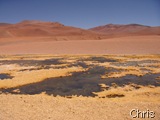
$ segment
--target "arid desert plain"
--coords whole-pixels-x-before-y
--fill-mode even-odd
[[[138,109],[141,111],[153,111],[155,115],[154,119],[157,120],[160,118],[160,77],[160,55],[0,55],[0,116],[1,120],[50,120],[68,120],[72,119],[79,120],[103,120],[132,119],[130,112],[133,109]]]
[[[83,29],[64,25],[57,22],[47,22],[26,20],[16,24],[0,23],[0,120],[114,120],[149,119],[160,120],[160,27],[154,27],[135,24],[122,25],[110,24],[89,29]]]

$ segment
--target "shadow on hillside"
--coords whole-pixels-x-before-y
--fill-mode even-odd
[[[91,92],[100,92],[101,90],[99,84],[103,84],[101,83],[108,85],[109,87],[113,86],[113,83],[119,86],[122,86],[127,85],[133,83],[137,85],[147,86],[150,85],[156,86],[160,86],[160,84],[157,82],[156,77],[160,76],[160,74],[147,74],[143,76],[140,77],[132,75],[128,75],[124,77],[118,78],[111,78],[101,79],[101,75],[106,74],[108,72],[106,68],[102,66],[90,66],[90,67],[87,71],[83,72],[73,72],[71,76],[60,77],[52,78],[48,78],[40,82],[24,85],[18,87],[6,89],[0,89],[1,92],[2,90],[2,93],[23,94],[28,94],[30,95],[39,94],[43,92],[44,92],[48,95],[58,96],[56,95],[63,96],[70,96],[75,95],[80,96],[80,95],[84,96],[88,96],[92,97],[96,96]]]

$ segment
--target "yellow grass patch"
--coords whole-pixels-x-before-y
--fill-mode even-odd
[[[1,80],[0,83],[0,88],[7,88],[14,87],[27,84],[34,83],[42,81],[47,78],[54,77],[67,76],[69,72],[76,72],[83,71],[83,69],[79,67],[80,68],[76,67],[70,67],[72,68],[58,69],[47,69],[35,70],[31,71],[19,72],[13,72],[13,70],[11,75],[15,77],[11,79],[9,79]]]

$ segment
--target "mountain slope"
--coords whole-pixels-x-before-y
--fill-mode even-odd
[[[102,33],[108,36],[108,37],[110,36],[114,37],[118,36],[116,37],[121,36],[135,36],[139,35],[137,36],[142,35],[160,35],[160,27],[153,27],[147,26],[136,24],[121,25],[115,24],[106,24],[108,25],[100,26],[88,29],[91,31]]]
[[[99,34],[96,33],[91,31],[78,28],[74,27],[66,26],[60,23],[56,22],[47,22],[31,20],[26,20],[16,24],[8,24],[6,23],[0,24],[0,38],[6,38],[23,37],[63,37],[61,36],[67,37],[65,38],[66,40],[68,36],[69,37],[76,37],[78,39],[79,37],[85,39],[98,39],[100,37]]]
[[[34,40],[38,38],[39,40],[39,38],[43,39],[44,37],[50,40],[96,40],[101,39],[118,37],[129,36],[136,36],[155,35],[160,35],[160,27],[153,27],[136,24],[121,25],[115,24],[110,24],[102,26],[95,27],[90,29],[86,30],[79,28],[68,26],[66,26],[58,22],[48,22],[33,20],[25,20],[16,24],[0,23],[0,35],[1,41],[5,41],[2,39],[7,39],[5,38],[20,40],[21,40],[22,36],[24,41],[24,39],[29,40]]]

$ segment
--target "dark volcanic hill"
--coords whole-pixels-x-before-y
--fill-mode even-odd
[[[26,20],[19,23],[13,24],[4,23],[0,23],[0,38],[8,38],[25,37],[53,37],[56,39],[60,38],[58,37],[63,37],[63,39],[69,39],[67,38],[68,36],[70,40],[72,38],[75,39],[100,39],[100,35],[99,34],[92,31],[86,30],[79,28],[68,26],[66,26],[60,23],[56,22],[47,22],[31,20]]]
[[[109,37],[127,36],[132,36],[147,35],[160,35],[160,27],[155,27],[147,26],[136,24],[121,25],[115,24],[107,24],[107,25],[95,27],[93,28],[88,29],[95,32],[97,32],[102,33],[108,36]]]

